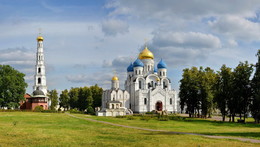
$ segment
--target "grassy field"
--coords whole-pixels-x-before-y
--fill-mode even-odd
[[[113,126],[88,121],[81,119],[73,118],[65,114],[51,113],[21,112],[0,112],[0,146],[197,146],[259,146],[260,144],[255,144],[251,143],[225,139],[212,139],[199,136],[187,135],[168,134],[157,132],[151,132]],[[259,139],[259,134],[260,130],[259,125],[249,124],[244,125],[242,124],[233,124],[210,122],[203,120],[177,121],[161,121],[153,120],[145,121],[137,119],[135,120],[128,120],[125,118],[118,118],[104,117],[88,116],[80,114],[75,114],[80,117],[88,117],[94,119],[107,121],[116,123],[148,128],[178,131],[183,131],[201,133],[214,134],[218,135],[241,136]],[[245,135],[247,134],[254,134],[252,135]]]
[[[135,120],[129,120],[126,118],[103,117],[90,116],[93,119],[111,122],[124,125],[135,126],[153,129],[172,131],[180,132],[184,132],[197,133],[209,135],[229,136],[242,137],[256,139],[260,139],[260,124],[256,124],[252,122],[255,121],[251,118],[248,119],[246,124],[224,122],[211,120],[196,118],[186,118],[185,120],[179,121],[175,121],[171,120],[167,121],[159,121],[156,119],[150,119],[149,121],[141,120],[140,119],[140,115],[139,117],[135,117]]]

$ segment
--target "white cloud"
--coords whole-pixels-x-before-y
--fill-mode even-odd
[[[128,1],[119,0],[117,1],[112,1],[108,3],[106,8],[111,9],[110,15],[115,16],[125,15],[129,15],[134,16],[141,19],[158,20],[165,21],[175,21],[175,19],[185,19],[187,20],[200,18],[214,15],[216,16],[230,14],[235,14],[244,17],[251,17],[255,16],[254,11],[259,8],[259,1],[255,0],[246,0],[236,1],[235,7],[233,1],[229,1],[223,0],[214,1],[202,0],[198,1],[182,0],[183,1],[175,0],[141,0],[143,1],[138,0],[134,0]]]
[[[171,46],[175,47],[192,48],[199,48],[197,49],[204,48],[219,48],[221,47],[221,43],[218,37],[214,36],[211,34],[205,34],[198,32],[187,32],[189,33],[181,32],[159,32],[154,35],[153,41],[153,45],[160,47],[166,47]]]
[[[260,30],[260,24],[255,22],[250,21],[245,18],[237,16],[233,16],[227,15],[228,16],[223,16],[213,21],[210,21],[209,24],[216,32],[227,36],[230,38],[236,39],[244,41],[248,41],[259,40],[260,36],[259,32]]]
[[[110,36],[116,36],[118,34],[124,34],[128,32],[129,31],[128,29],[129,27],[127,23],[120,20],[112,19],[108,19],[110,20],[103,21],[102,24],[102,30],[105,35]]]

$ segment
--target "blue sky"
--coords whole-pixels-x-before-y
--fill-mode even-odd
[[[47,83],[49,89],[56,89],[60,91],[66,89],[73,87],[86,86],[97,84],[104,88],[109,88],[111,79],[115,70],[119,77],[122,89],[126,75],[126,69],[130,62],[135,60],[145,43],[146,38],[148,41],[148,47],[154,54],[156,64],[162,57],[168,65],[168,75],[172,80],[172,88],[178,90],[183,68],[188,68],[194,66],[199,66],[210,67],[217,70],[224,64],[232,68],[236,67],[239,61],[249,61],[249,63],[256,63],[256,59],[255,55],[260,45],[260,29],[259,18],[260,2],[256,0],[251,0],[229,1],[223,0],[217,1],[201,0],[195,1],[185,0],[181,1],[173,0],[128,0],[102,0],[98,1],[92,0],[37,0],[0,0],[0,64],[9,64],[26,74],[26,81],[29,85],[27,89],[28,94],[32,92],[34,70],[36,49],[36,38],[41,28],[44,39],[44,46],[47,71]]]

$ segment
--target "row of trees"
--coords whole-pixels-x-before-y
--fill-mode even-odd
[[[260,53],[260,49],[257,54],[258,62],[254,65],[248,64],[248,62],[240,62],[237,67],[233,70],[230,68],[223,65],[220,70],[216,72],[208,67],[204,69],[203,67],[198,68],[194,67],[190,69],[184,69],[181,81],[179,94],[180,98],[180,104],[182,110],[186,109],[190,117],[200,116],[203,117],[211,117],[212,111],[217,108],[221,113],[224,122],[226,116],[230,116],[230,121],[234,122],[235,115],[239,115],[241,120],[243,115],[244,121],[246,116],[250,111],[253,116],[258,123],[260,119]],[[251,78],[253,71],[255,65],[256,70],[252,78]]]
[[[101,106],[101,102],[103,89],[97,85],[94,86],[86,87],[72,88],[69,90],[66,89],[62,91],[60,95],[58,97],[58,94],[56,90],[53,90],[49,91],[49,95],[48,95],[51,100],[51,104],[50,109],[54,110],[57,106],[58,105],[66,110],[71,109],[77,109],[81,111],[85,111],[86,110],[91,113],[94,112],[94,108],[96,107],[100,107]]]

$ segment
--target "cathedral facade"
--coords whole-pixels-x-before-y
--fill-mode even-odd
[[[118,96],[113,97],[113,93],[119,90],[119,79],[116,77],[112,77],[112,89],[103,91],[102,102],[102,106],[101,111],[97,112],[97,115],[102,116],[114,116],[122,114],[135,113],[142,113],[156,111],[166,111],[172,113],[177,112],[177,96],[176,91],[171,88],[171,80],[167,76],[167,66],[165,62],[161,59],[157,65],[154,62],[154,56],[152,52],[146,47],[142,52],[141,52],[136,60],[127,67],[127,77],[124,84],[125,88],[124,93],[130,97],[121,98]],[[109,107],[111,102],[117,101],[120,107]],[[115,111],[121,109],[122,113],[106,114],[107,111]],[[118,82],[118,87],[116,88],[113,87],[113,83],[115,83],[115,81]]]

